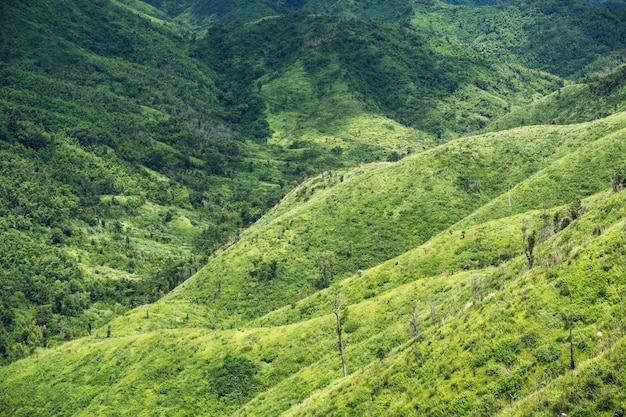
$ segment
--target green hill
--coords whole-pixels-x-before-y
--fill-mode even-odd
[[[564,388],[560,381],[570,377],[569,330],[572,326],[575,365],[584,376],[598,359],[607,367],[621,356],[613,353],[621,344],[623,274],[624,196],[620,191],[623,181],[623,144],[626,114],[579,125],[532,127],[460,139],[394,163],[366,166],[344,173],[343,182],[335,177],[314,178],[289,194],[283,202],[246,231],[232,247],[216,253],[205,268],[159,302],[123,315],[86,337],[0,369],[1,410],[12,415],[135,414],[150,412],[219,415],[360,415],[371,414],[425,415],[491,415],[526,397],[531,405],[553,412],[587,410],[592,406],[567,396],[552,402]],[[349,376],[342,379],[331,305],[343,293],[344,335]],[[619,392],[620,368],[609,378],[600,379],[592,392]],[[608,404],[598,401],[597,410],[619,411],[620,400]],[[324,261],[329,287],[318,291]],[[448,210],[432,209],[431,197],[440,200]],[[540,402],[531,399],[549,390],[556,392]],[[411,331],[411,310],[415,304],[418,311]],[[472,172],[469,183],[457,175]],[[535,236],[530,253],[528,236]],[[507,189],[511,178],[510,208]]]
[[[430,134],[441,139],[475,130],[507,111],[509,107],[528,103],[531,99],[555,90],[563,83],[558,78],[517,66],[499,63],[454,40],[433,38],[394,23],[357,21],[324,16],[290,15],[285,17],[271,18],[228,31],[220,27],[210,31],[198,44],[193,55],[205,62],[229,68],[229,85],[257,86],[268,105],[270,125],[279,133],[288,133],[291,137],[300,138],[311,135],[338,136],[346,132],[345,119],[368,113],[366,118],[381,115]]]
[[[536,100],[530,105],[512,109],[511,112],[491,123],[487,129],[491,130],[512,128],[518,126],[540,124],[563,124],[576,123],[598,119],[613,113],[623,111],[626,100],[626,66],[622,65],[613,71],[585,78],[574,84],[570,84],[549,95]]]
[[[436,2],[416,3],[416,10],[411,24],[433,35],[454,37],[488,55],[536,69],[547,71],[565,78],[574,79],[609,68],[613,68],[622,63],[625,49],[625,28],[621,23],[625,18],[626,9],[622,7],[600,7],[572,0],[524,1],[519,0],[493,5],[477,7],[444,5]]]
[[[15,0],[0,3],[0,415],[441,415],[622,415],[625,411],[623,393],[625,197],[624,9],[572,2],[516,1],[473,7],[429,1],[347,2],[46,1],[35,3]],[[340,323],[349,375],[343,377],[337,337]]]
[[[165,14],[169,18],[186,27],[198,32],[204,32],[208,27],[219,24],[232,25],[239,25],[266,17],[284,15],[301,12],[309,14],[321,14],[338,16],[362,20],[381,19],[393,21],[408,21],[412,10],[411,2],[407,0],[395,0],[383,2],[373,0],[340,2],[325,0],[297,0],[279,1],[259,0],[243,1],[239,0],[229,1],[211,0],[207,1],[187,0],[172,2],[165,0],[146,0],[145,3],[137,1],[122,0],[127,4],[136,9],[145,9],[146,2],[155,9],[149,9],[149,14],[157,16]]]
[[[264,0],[227,2],[215,0],[205,1],[187,0],[175,3],[161,0],[152,0],[148,2],[170,18],[193,31],[204,34],[208,27],[225,24],[236,26],[270,16],[290,14],[322,14],[360,20],[372,20],[402,23],[440,38],[455,39],[482,52],[484,56],[499,57],[502,61],[515,62],[526,67],[546,71],[567,78],[574,79],[618,65],[622,60],[626,47],[626,30],[621,23],[626,19],[625,1],[532,0],[500,1],[423,1],[411,2],[404,0],[385,1],[296,1],[272,2]],[[140,7],[141,2],[126,0],[131,6],[143,11],[146,7]],[[157,11],[153,15],[162,16]]]
[[[362,21],[301,14],[270,18],[235,28],[214,27],[200,40],[172,24],[152,9],[107,2],[46,2],[31,6],[17,0],[3,4],[0,46],[2,189],[0,204],[4,250],[13,254],[3,259],[3,336],[0,340],[0,356],[7,362],[24,356],[36,347],[81,336],[130,307],[155,301],[193,274],[206,261],[206,257],[267,211],[296,183],[309,176],[375,161],[394,161],[457,135],[479,128],[515,107],[557,89],[562,83],[557,77],[487,60],[455,41],[436,40],[395,23]],[[37,254],[22,264],[25,253]],[[37,332],[28,337],[29,325]]]

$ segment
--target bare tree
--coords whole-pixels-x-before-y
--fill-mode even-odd
[[[437,306],[437,302],[436,298],[432,297],[429,301],[430,301],[430,308],[431,322],[433,326],[437,326],[437,316],[436,312]]]
[[[563,316],[565,328],[569,330],[569,334],[570,356],[570,369],[573,370],[576,368],[574,357],[573,331],[575,320],[574,316],[569,312]]]
[[[333,312],[336,317],[337,329],[338,341],[338,345],[340,352],[342,364],[343,374],[345,378],[347,375],[347,368],[345,360],[345,355],[343,342],[342,335],[342,319],[340,310],[344,300],[343,297],[343,292],[337,299],[333,307]]]
[[[484,291],[483,274],[472,274],[471,278],[472,280],[472,290],[474,302],[479,303],[483,300],[484,296]]]
[[[510,162],[507,166],[508,172],[508,200],[509,212],[512,212],[511,195],[511,175],[512,165]]]
[[[522,224],[522,232],[523,244],[524,252],[527,258],[528,262],[529,268],[533,268],[534,258],[534,253],[533,253],[537,238],[535,229],[529,235],[528,230],[529,226],[529,222],[528,218],[524,218]]]
[[[418,312],[418,308],[417,304],[414,304],[411,311],[410,326],[411,330],[411,334],[413,338],[419,338],[420,336],[421,331],[419,321]]]
[[[325,251],[318,255],[317,264],[319,271],[319,276],[315,282],[316,287],[320,289],[328,287],[332,278],[333,273],[332,270],[336,260],[336,257],[334,253],[330,251]]]

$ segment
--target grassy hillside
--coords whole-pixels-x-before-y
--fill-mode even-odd
[[[0,411],[14,415],[83,415],[125,413],[140,415],[150,410],[164,413],[226,415],[378,415],[495,415],[499,410],[547,409],[550,413],[590,409],[568,393],[562,382],[594,371],[595,361],[610,370],[622,339],[623,245],[624,239],[623,148],[626,114],[622,114],[582,125],[532,127],[460,139],[394,163],[368,165],[342,174],[318,176],[287,195],[284,201],[243,234],[233,246],[217,253],[205,268],[159,302],[127,313],[88,336],[0,369]],[[341,293],[345,301],[341,308],[349,378],[342,378],[332,306]],[[611,377],[597,377],[580,395],[618,392],[622,368],[615,368]],[[618,412],[620,401],[598,403],[597,412]],[[570,373],[570,326],[575,366],[581,373]],[[511,207],[506,192],[511,178]],[[439,200],[445,209],[432,209]],[[534,236],[531,252],[528,237]],[[318,290],[314,284],[330,285]],[[460,174],[471,174],[467,182]]]
[[[484,218],[507,215],[509,208],[493,200],[507,191],[508,181],[522,193],[519,199],[512,195],[514,212],[569,202],[580,196],[597,191],[607,186],[610,172],[596,168],[597,176],[579,178],[581,171],[561,172],[550,179],[571,181],[560,185],[549,183],[542,186],[552,191],[549,197],[539,193],[531,186],[521,186],[524,180],[543,171],[551,163],[560,167],[575,166],[573,162],[560,162],[568,153],[588,147],[599,150],[595,140],[623,127],[623,116],[605,125],[605,121],[595,124],[570,127],[538,127],[456,141],[404,159],[396,164],[370,165],[341,175],[321,176],[289,194],[280,205],[242,235],[240,241],[208,264],[201,274],[205,279],[190,282],[177,294],[181,298],[191,297],[223,312],[224,319],[235,320],[238,314],[255,316],[285,304],[358,270],[368,268],[420,244],[474,212],[490,211]],[[612,147],[606,147],[608,154],[599,153],[598,159],[607,158],[606,170],[619,163],[619,154],[610,154]],[[265,274],[266,267],[273,271]]]
[[[298,15],[269,19],[231,29],[213,28],[207,38],[197,41],[150,8],[110,2],[43,2],[33,6],[14,0],[3,4],[0,38],[0,139],[2,186],[0,201],[4,249],[13,255],[2,260],[6,273],[2,278],[3,336],[0,340],[0,355],[6,362],[25,356],[36,347],[81,336],[128,308],[158,299],[194,273],[212,252],[235,237],[238,231],[254,222],[297,182],[310,176],[374,161],[394,161],[432,146],[435,141],[478,128],[515,106],[558,88],[558,78],[520,68],[480,62],[479,57],[455,43],[438,41],[392,23],[368,23],[331,17]],[[21,264],[22,253],[38,254],[36,259]],[[40,263],[45,257],[53,267]]]
[[[407,24],[440,38],[456,39],[465,45],[482,51],[485,57],[499,57],[502,61],[515,62],[523,66],[546,71],[564,77],[574,79],[618,65],[622,62],[626,48],[626,33],[622,24],[626,16],[625,1],[534,0],[530,1],[429,1],[409,2],[405,0],[385,1],[302,1],[270,2],[265,0],[228,2],[216,0],[206,1],[187,0],[175,3],[161,0],[150,0],[150,4],[172,19],[193,31],[204,34],[207,28],[222,24],[236,26],[270,16],[277,16],[292,13],[322,14],[361,20],[382,20]],[[139,2],[127,0],[129,4],[142,12],[147,8]],[[160,16],[159,12],[153,12],[153,16]]]
[[[45,1],[35,4],[14,0],[0,3],[0,321],[0,401],[1,415],[499,415],[614,415],[623,413],[624,259],[626,166],[624,162],[624,11],[574,2],[514,2],[476,8],[433,2],[293,2]],[[349,376],[342,379],[336,325],[341,318]],[[588,74],[574,83],[562,80]]]
[[[195,48],[194,55],[205,62],[230,68],[228,84],[237,92],[245,88],[258,89],[267,103],[271,128],[295,138],[320,136],[334,145],[346,132],[346,119],[367,119],[381,115],[434,136],[442,140],[483,127],[488,121],[507,112],[511,106],[521,105],[558,88],[563,83],[558,78],[519,67],[498,63],[452,39],[438,39],[393,23],[356,21],[324,16],[310,16],[299,14],[267,19],[229,31],[220,27],[210,30]],[[360,142],[360,138],[352,136],[351,141]]]
[[[506,129],[525,125],[544,124],[566,124],[583,122],[605,117],[610,114],[623,111],[626,101],[626,66],[622,65],[613,71],[585,78],[574,84],[570,84],[549,95],[540,98],[530,105],[512,109],[512,111],[489,125],[487,130]]]

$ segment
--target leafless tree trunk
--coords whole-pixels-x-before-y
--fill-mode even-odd
[[[509,163],[508,166],[508,202],[509,210],[510,214],[512,212],[511,195],[511,174],[512,164]]]
[[[341,306],[343,303],[343,293],[338,298],[333,308],[333,313],[335,314],[336,318],[337,327],[338,343],[339,348],[341,357],[343,373],[344,377],[348,376],[347,375],[347,369],[345,359],[344,347],[342,337],[342,332],[340,310]]]
[[[418,308],[417,304],[414,304],[411,313],[410,325],[411,329],[411,333],[413,338],[416,338],[420,336],[420,328],[418,314]]]
[[[528,261],[529,269],[532,269],[534,261],[534,249],[536,242],[536,231],[534,230],[528,235],[528,228],[530,223],[528,218],[524,218],[522,224],[522,232],[523,244],[524,252],[526,256]]]
[[[472,274],[472,291],[475,304],[476,303],[481,303],[483,299],[484,295],[484,291],[483,276],[482,274]]]
[[[437,316],[436,312],[437,306],[437,300],[433,297],[434,298],[430,298],[430,304],[431,322],[433,326],[437,326]]]

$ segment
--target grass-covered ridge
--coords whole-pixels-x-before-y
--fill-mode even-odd
[[[460,139],[396,162],[368,165],[341,173],[327,173],[304,183],[225,250],[217,252],[205,268],[159,302],[124,314],[88,336],[0,369],[0,411],[16,415],[142,413],[149,409],[181,414],[240,415],[360,415],[390,413],[401,415],[492,415],[546,385],[559,392],[560,376],[569,374],[569,326],[573,326],[574,360],[583,373],[598,354],[607,364],[619,359],[611,348],[620,338],[623,282],[624,195],[615,181],[621,171],[626,114],[579,125],[532,127]],[[349,377],[342,380],[332,304],[343,293],[344,333]],[[532,269],[524,252],[523,226],[536,237]],[[547,403],[551,411],[565,412],[577,408],[574,398]],[[409,325],[414,304],[418,331]],[[611,378],[601,381],[607,392],[614,390]],[[511,184],[511,209],[508,205],[508,180]],[[440,201],[441,209],[425,210]],[[63,386],[63,401],[56,395]]]
[[[392,21],[360,21],[345,17],[298,14],[268,18],[235,27],[212,27],[201,40],[167,20],[167,14],[139,2],[79,1],[42,2],[32,5],[18,0],[2,4],[0,40],[0,145],[2,178],[0,204],[5,249],[14,254],[35,253],[55,266],[48,268],[33,260],[20,265],[21,254],[3,260],[2,325],[5,337],[0,338],[0,357],[8,362],[28,354],[33,348],[81,336],[130,307],[159,299],[203,265],[206,257],[260,217],[299,181],[331,170],[339,181],[342,170],[373,161],[395,161],[458,135],[483,127],[512,108],[557,89],[561,83],[558,77],[482,59],[480,55],[452,39],[436,39]]]
[[[626,7],[601,7],[580,1],[570,0],[566,1],[556,0],[511,1],[477,7],[461,5],[455,6],[437,2],[416,2],[412,24],[432,34],[457,38],[490,56],[517,62],[531,68],[540,69],[567,78],[576,79],[608,67],[613,68],[622,62],[626,40],[624,25],[620,24],[626,17]]]
[[[492,130],[508,129],[519,126],[539,124],[567,124],[583,122],[605,117],[611,114],[623,111],[626,105],[626,65],[621,65],[616,69],[585,78],[574,84],[569,84],[549,95],[539,98],[529,105],[513,109],[507,114],[488,125],[487,129]]]

